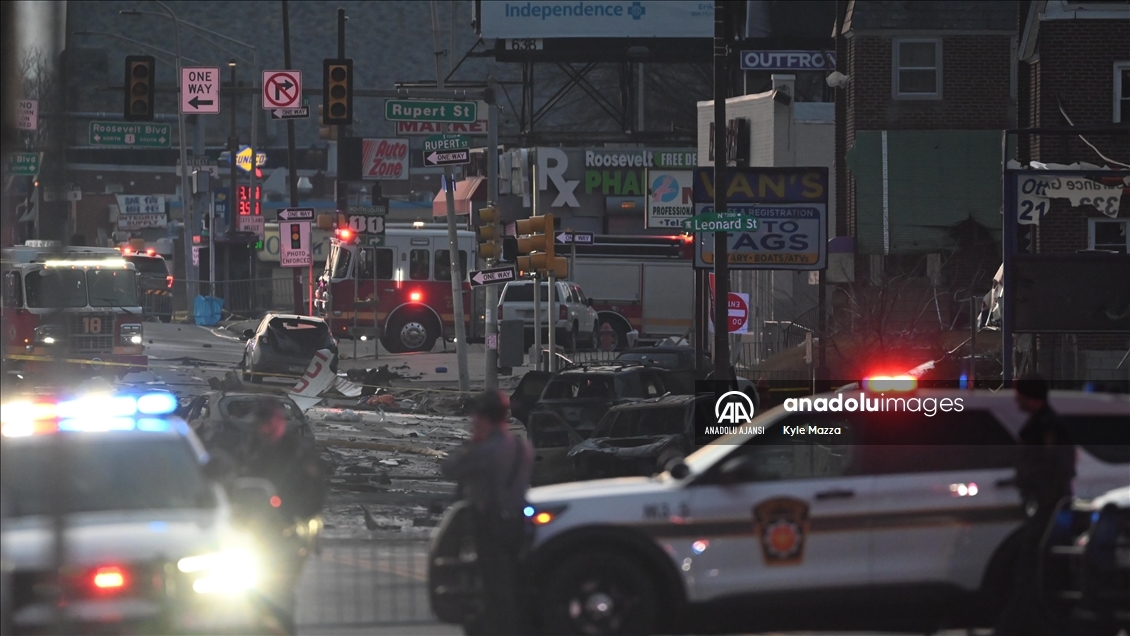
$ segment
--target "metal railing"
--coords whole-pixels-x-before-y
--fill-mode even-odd
[[[240,317],[257,317],[268,311],[279,311],[291,313],[295,310],[296,293],[302,302],[301,290],[296,292],[294,280],[290,278],[264,278],[221,281],[215,283],[215,297],[224,299],[223,311],[226,318],[230,314]],[[208,295],[210,290],[208,281],[187,281],[179,280],[174,282],[173,293],[174,298],[184,299],[191,284],[195,283],[201,295]],[[187,308],[187,316],[190,320],[193,310],[193,302],[186,303],[182,300],[177,306]]]
[[[355,626],[430,623],[437,621],[431,610],[427,586],[429,544],[425,538],[374,538],[370,539],[332,539],[320,541],[319,549],[307,561],[298,585],[296,622],[301,629]]]

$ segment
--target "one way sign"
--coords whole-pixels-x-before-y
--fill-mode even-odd
[[[512,266],[492,269],[469,272],[469,279],[472,287],[496,284],[517,280],[517,271]]]
[[[557,244],[567,245],[571,244],[590,245],[594,244],[594,233],[590,232],[581,232],[561,231],[554,234],[554,242]]]
[[[218,114],[220,110],[219,87],[219,67],[185,67],[181,69],[180,96],[180,113],[185,114]]]

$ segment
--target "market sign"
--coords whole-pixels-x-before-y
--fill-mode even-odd
[[[726,212],[739,213],[757,219],[757,229],[727,232],[728,262],[732,269],[822,270],[826,267],[827,249],[828,169],[824,167],[806,168],[744,168],[727,170],[725,183],[728,196]],[[714,213],[714,197],[713,168],[697,168],[694,172],[694,196],[696,213]],[[706,268],[714,266],[714,234],[703,233],[696,236],[696,267]]]

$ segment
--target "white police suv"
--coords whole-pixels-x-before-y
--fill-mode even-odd
[[[1017,531],[1022,518],[1013,465],[1017,433],[1026,419],[1008,391],[913,390],[901,393],[869,391],[822,395],[806,406],[823,410],[798,412],[778,407],[751,421],[746,433],[719,438],[661,475],[563,484],[531,489],[526,514],[536,526],[527,587],[534,626],[542,633],[697,633],[836,628],[917,630],[990,625],[1010,589]],[[1079,446],[1075,494],[1091,498],[1130,481],[1130,458],[1124,454],[1130,427],[1130,397],[1053,391],[1050,402],[1071,429]],[[445,520],[433,549],[433,562],[452,562],[439,548],[458,545],[442,534],[456,525]],[[433,605],[442,605],[444,591],[459,592],[450,576],[444,589],[433,584]],[[840,412],[828,410],[838,395]]]
[[[259,630],[261,611],[249,595],[256,586],[258,562],[253,547],[232,524],[232,511],[222,488],[206,476],[207,453],[183,421],[170,415],[178,403],[168,392],[133,395],[109,393],[55,401],[38,398],[5,403],[2,408],[2,455],[4,514],[2,553],[5,579],[10,585],[5,629],[17,633],[37,633],[60,628],[66,633],[124,633],[213,632],[246,633]],[[57,551],[55,518],[61,520],[61,551]]]

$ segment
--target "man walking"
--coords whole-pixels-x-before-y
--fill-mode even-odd
[[[473,626],[466,625],[468,632],[490,634],[515,635],[520,633],[518,586],[518,560],[525,544],[526,526],[523,510],[532,472],[533,450],[525,440],[517,438],[508,431],[509,401],[505,395],[495,391],[488,391],[477,398],[471,405],[472,436],[469,442],[446,461],[442,467],[444,474],[458,481],[462,498],[469,502],[474,512],[474,526],[477,556],[484,593],[485,612]]]
[[[1042,538],[1059,501],[1072,495],[1071,483],[1075,475],[1075,450],[1065,427],[1047,402],[1048,384],[1042,377],[1032,375],[1021,378],[1016,384],[1016,403],[1030,417],[1020,432],[1020,444],[1017,455],[1016,484],[1020,493],[1026,521],[1020,530],[1018,551],[1011,597],[998,620],[995,633],[999,635],[1030,635],[1055,633],[1043,610],[1039,593],[1040,588],[1038,564]]]

